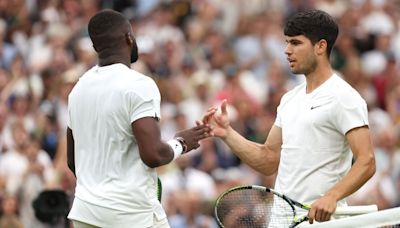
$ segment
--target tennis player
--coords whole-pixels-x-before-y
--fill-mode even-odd
[[[210,135],[211,128],[207,125],[201,125],[177,133],[175,138],[163,143],[161,139],[158,120],[160,116],[160,93],[155,83],[151,78],[130,69],[130,65],[138,59],[138,51],[130,23],[122,14],[111,10],[105,10],[99,12],[90,19],[88,26],[89,36],[98,55],[98,64],[86,72],[79,80],[69,95],[67,141],[68,165],[75,175],[77,179],[74,202],[68,218],[72,220],[75,228],[94,227],[116,227],[120,228],[145,227],[169,227],[165,212],[157,199],[156,189],[157,183],[156,167],[169,163],[181,155],[199,146],[198,141]]]
[[[231,128],[226,107],[228,102],[223,101],[221,105],[221,112],[216,113],[212,118],[204,117],[202,122],[209,122],[214,125],[213,133],[224,141],[241,160],[263,174],[268,175],[278,172],[274,188],[279,191],[300,202],[312,204],[312,208],[308,213],[310,221],[328,221],[338,205],[345,206],[345,198],[361,187],[375,173],[375,162],[368,125],[367,106],[360,94],[334,72],[329,61],[329,56],[338,34],[338,26],[332,17],[323,11],[314,10],[299,13],[288,20],[284,28],[287,45],[285,50],[291,71],[295,74],[304,74],[306,79],[304,83],[296,87],[284,95],[277,110],[277,117],[264,145],[247,140]],[[352,158],[356,159],[352,166]]]

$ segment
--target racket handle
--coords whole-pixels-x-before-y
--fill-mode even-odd
[[[159,201],[160,202],[161,202],[162,194],[162,184],[160,178],[157,178],[157,197]]]
[[[360,206],[353,206],[337,207],[335,213],[333,214],[338,215],[357,215],[369,213],[378,211],[377,205],[365,205]]]

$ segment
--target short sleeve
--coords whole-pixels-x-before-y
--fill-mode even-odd
[[[276,126],[280,128],[282,128],[282,110],[284,106],[285,106],[288,101],[288,97],[289,97],[293,96],[290,94],[293,94],[292,91],[290,91],[282,96],[279,104],[277,108],[277,112],[276,117],[274,124]]]
[[[368,112],[366,103],[356,91],[350,91],[348,94],[340,96],[337,106],[334,118],[334,122],[337,128],[341,133],[345,135],[351,129],[368,125]]]
[[[152,80],[151,83],[146,83],[137,91],[128,93],[128,104],[129,102],[128,110],[130,118],[130,123],[131,123],[141,118],[146,117],[153,117],[159,119],[160,117],[160,100],[161,102],[160,94],[158,88]]]
[[[149,117],[160,118],[160,113],[159,102],[158,102],[155,100],[141,100],[137,106],[133,109],[131,109],[130,116],[130,121],[131,123],[137,120],[138,119],[145,117]]]

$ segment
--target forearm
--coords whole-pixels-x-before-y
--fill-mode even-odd
[[[156,150],[158,152],[153,157],[151,160],[146,160],[145,162],[149,167],[154,168],[165,165],[169,163],[173,160],[174,156],[174,152],[173,147],[166,143],[167,142],[160,141],[159,145]]]
[[[223,139],[225,143],[229,146],[233,153],[241,159],[241,161],[245,163],[257,171],[265,175],[270,175],[276,172],[279,164],[279,153],[273,151],[271,147],[270,149],[267,144],[261,144],[250,141],[246,139],[233,129],[230,126],[227,130],[227,135]]]
[[[139,145],[139,150],[149,150],[157,152],[150,156],[142,156],[145,154],[149,155],[150,153],[149,152],[143,153],[141,153],[141,158],[143,162],[147,165],[152,168],[154,168],[168,164],[179,157],[181,155],[187,152],[187,148],[185,142],[183,141],[178,140],[178,138],[174,138],[165,142],[160,139],[158,143],[153,143],[155,147],[147,148],[141,148]]]
[[[362,186],[374,175],[375,171],[375,161],[372,155],[371,156],[363,157],[356,160],[352,167],[347,175],[329,190],[326,194],[331,196],[338,201],[348,196],[358,190]]]

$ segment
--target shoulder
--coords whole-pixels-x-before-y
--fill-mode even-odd
[[[335,74],[333,76],[330,88],[329,87],[331,95],[332,94],[339,105],[344,107],[345,108],[352,108],[366,105],[365,101],[358,92],[357,90],[356,90],[342,78]]]
[[[153,87],[157,87],[156,83],[152,77],[148,76],[134,70],[130,69],[129,68],[130,75],[134,77],[129,77],[137,83],[143,86]]]
[[[99,65],[96,65],[92,67],[82,74],[78,79],[77,84],[78,84],[85,80],[88,80],[92,74],[94,74],[99,67],[97,66]]]
[[[157,85],[155,81],[150,77],[131,69],[128,69],[127,75],[125,75],[123,82],[122,80],[124,91],[125,93],[134,94],[143,98],[147,98],[152,97],[158,99],[160,99],[160,93]]]
[[[73,88],[69,95],[71,97],[80,90],[84,90],[86,85],[87,84],[91,84],[91,81],[90,81],[92,77],[90,76],[94,74],[94,73],[98,67],[97,65],[89,69],[85,72],[77,79],[76,83]]]
[[[281,100],[281,104],[285,103],[289,101],[293,98],[297,96],[300,93],[305,91],[306,84],[307,83],[303,82],[287,92],[282,96]]]
[[[135,87],[140,87],[140,89],[153,89],[157,88],[158,89],[157,85],[153,78],[131,69],[129,69],[129,74],[127,78],[128,79],[137,86]]]

